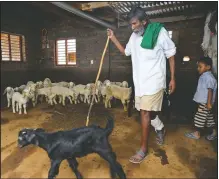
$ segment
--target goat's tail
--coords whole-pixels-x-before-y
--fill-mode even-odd
[[[107,124],[105,128],[105,132],[107,136],[109,136],[113,130],[114,126],[114,121],[113,117],[109,115],[107,120],[108,120]]]

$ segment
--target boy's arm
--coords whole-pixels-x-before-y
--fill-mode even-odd
[[[207,107],[209,111],[212,107],[212,102],[213,90],[210,88],[208,88],[208,94]]]

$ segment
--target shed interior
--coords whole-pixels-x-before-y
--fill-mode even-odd
[[[128,178],[143,178],[182,177],[195,178],[217,176],[217,141],[209,142],[203,138],[198,141],[193,141],[184,137],[184,133],[192,128],[194,109],[193,97],[198,83],[197,61],[204,53],[201,47],[206,17],[209,12],[217,11],[218,1],[202,1],[198,2],[182,1],[140,1],[136,2],[128,1],[96,2],[92,1],[74,2],[46,2],[1,2],[1,117],[1,160],[2,178],[46,178],[50,164],[47,154],[40,149],[32,146],[22,149],[18,149],[16,144],[18,131],[25,127],[34,128],[40,127],[50,131],[65,130],[85,125],[89,105],[84,103],[51,106],[46,103],[39,103],[34,108],[30,102],[27,108],[27,115],[13,114],[11,107],[7,109],[7,97],[3,94],[6,87],[10,86],[14,88],[27,83],[29,81],[37,82],[48,78],[55,83],[63,81],[83,84],[94,83],[95,81],[103,51],[107,39],[106,24],[111,26],[120,42],[125,46],[132,32],[126,20],[127,14],[133,6],[139,6],[143,8],[152,22],[160,22],[164,24],[177,48],[175,57],[176,69],[176,92],[170,96],[171,107],[161,113],[161,118],[167,127],[167,134],[165,145],[160,147],[155,144],[155,134],[152,128],[149,146],[150,155],[147,160],[140,165],[131,164],[128,160],[133,154],[140,143],[140,124],[138,111],[132,109],[131,118],[123,110],[121,101],[112,104],[112,109],[105,109],[103,103],[93,105],[90,122],[105,127],[105,115],[110,111],[115,116],[115,127],[110,140],[120,162]],[[103,82],[106,79],[117,82],[127,81],[129,85],[133,87],[131,58],[123,56],[110,40],[105,56],[99,80]],[[109,178],[108,165],[105,161],[93,153],[92,155],[79,159],[79,169],[85,178]],[[66,163],[62,163],[58,178],[71,178],[75,177]],[[162,165],[160,161],[163,156],[157,157],[160,150],[165,151],[168,157],[169,165]],[[63,41],[65,48],[69,48],[64,57],[58,55]],[[214,112],[217,120],[217,99]],[[182,59],[187,56],[191,59],[187,62]],[[10,46],[4,55],[5,45]],[[167,82],[169,79],[169,73],[167,73]],[[13,48],[12,43],[18,46]],[[46,36],[47,42],[43,43]],[[13,34],[15,39],[13,43]]]

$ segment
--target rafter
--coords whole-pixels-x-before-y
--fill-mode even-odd
[[[81,10],[85,11],[86,10],[90,10],[98,8],[108,7],[109,5],[109,3],[107,2],[92,2],[88,3],[85,3],[81,4]]]

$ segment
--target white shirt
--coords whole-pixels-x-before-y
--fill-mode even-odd
[[[175,45],[169,36],[168,32],[162,27],[159,34],[155,47],[151,50],[142,48],[140,45],[142,41],[143,37],[137,35],[133,32],[126,46],[125,51],[125,56],[130,56],[131,54],[133,73],[133,78],[135,89],[135,96],[141,97],[145,95],[151,95],[155,94],[161,90],[166,88],[166,58],[170,58],[170,57],[175,55],[176,51]]]

